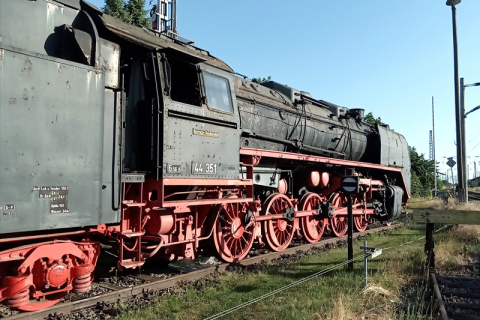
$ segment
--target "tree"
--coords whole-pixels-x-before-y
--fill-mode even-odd
[[[364,121],[370,124],[371,125],[379,124],[380,125],[385,125],[385,123],[381,121],[381,117],[376,118],[374,117],[372,112],[370,112],[364,117]]]
[[[410,151],[411,167],[412,177],[411,192],[413,195],[426,196],[431,196],[431,190],[433,190],[435,186],[435,177],[434,173],[436,169],[435,165],[433,160],[428,160],[424,158],[424,154],[419,155],[415,148],[416,147],[410,147]],[[439,179],[438,170],[437,171],[437,189],[441,189],[444,187],[444,183]],[[417,186],[416,181],[420,182]]]
[[[430,195],[435,183],[434,173],[436,169],[435,165],[433,160],[428,160],[424,158],[424,154],[418,154],[415,147],[410,147],[411,173],[412,174],[411,181],[411,192],[413,195],[424,196],[428,196]]]
[[[129,0],[126,4],[124,0],[105,0],[105,5],[102,9],[105,13],[113,17],[121,20],[127,23],[132,24],[137,26],[151,28],[151,22],[150,18],[146,17],[147,11],[148,10],[144,10],[145,0]]]
[[[255,78],[251,79],[255,82],[259,82],[257,83],[261,84],[271,81],[271,76],[266,77],[268,78]]]
[[[126,12],[124,8],[125,2],[124,4],[124,0],[105,0],[105,5],[102,9],[105,13],[115,18],[125,21],[126,17]]]
[[[145,0],[129,0],[125,6],[125,10],[127,13],[127,22],[134,25],[139,26],[143,26],[149,28],[151,27],[151,22],[150,18],[146,18],[147,10],[144,10]]]

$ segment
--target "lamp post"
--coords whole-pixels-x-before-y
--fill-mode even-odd
[[[468,197],[465,188],[464,190],[465,185],[464,180],[464,172],[463,167],[465,162],[463,158],[463,154],[462,150],[463,144],[461,126],[464,113],[461,112],[459,100],[459,84],[458,61],[458,54],[456,22],[456,5],[462,1],[460,0],[447,0],[446,5],[451,6],[452,10],[453,37],[454,55],[454,70],[455,92],[455,107],[456,129],[457,152],[457,156],[458,164],[457,168],[459,196],[460,200],[464,200]]]

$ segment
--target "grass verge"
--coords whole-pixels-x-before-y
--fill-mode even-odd
[[[440,273],[445,272],[460,270],[466,265],[471,264],[480,257],[480,226],[476,225],[457,225],[452,230],[435,248],[435,263],[436,271]]]
[[[424,294],[423,288],[424,240],[417,240],[424,236],[424,228],[403,227],[384,236],[373,234],[368,239],[368,245],[380,248],[392,247],[377,258],[369,261],[369,285],[365,287],[363,261],[355,262],[354,272],[350,272],[344,267],[313,279],[223,317],[222,319],[340,319],[429,319],[429,314],[425,315]],[[287,265],[267,264],[252,271],[229,272],[219,275],[200,285],[184,285],[157,299],[148,306],[140,308],[121,305],[119,319],[123,320],[142,319],[203,319],[282,287],[319,271],[336,265],[346,260],[347,254],[346,248],[338,248],[322,253],[308,253],[297,263]],[[447,233],[440,233],[435,237],[438,243],[448,239]],[[364,241],[356,241],[354,247],[356,256],[361,254],[360,247]]]

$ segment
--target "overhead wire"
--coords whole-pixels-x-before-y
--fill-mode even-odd
[[[469,153],[479,146],[480,145],[480,141],[479,143],[477,143],[474,147],[470,149],[467,153]]]

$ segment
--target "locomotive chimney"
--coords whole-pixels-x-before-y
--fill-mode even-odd
[[[364,119],[364,109],[359,109],[360,108],[356,109],[349,109],[349,115],[353,118],[359,123]]]

